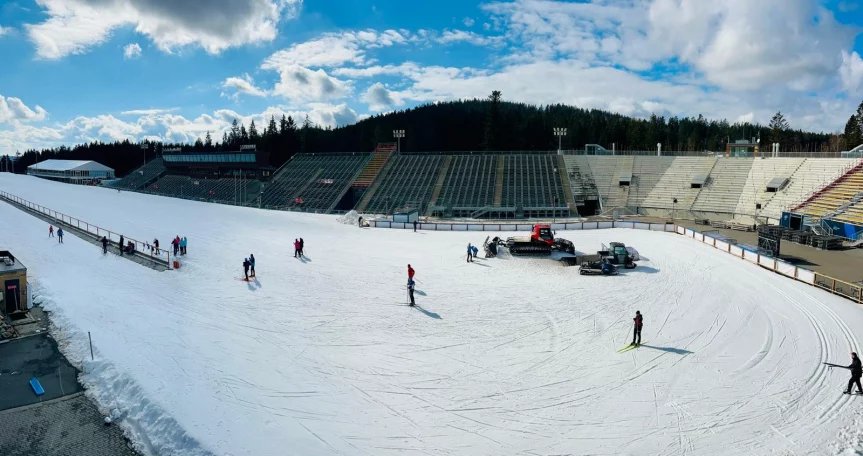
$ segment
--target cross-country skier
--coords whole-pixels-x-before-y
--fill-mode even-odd
[[[299,255],[300,251],[300,244],[298,240],[296,239],[295,238],[294,245],[295,251],[294,256],[296,259]]]
[[[103,254],[107,254],[108,240],[104,235],[101,241],[103,249]]]
[[[417,225],[418,223],[415,219],[413,222],[413,231],[416,232],[417,230]]]
[[[415,274],[415,271],[411,266],[410,264],[407,265],[408,271],[408,278],[412,280]]]
[[[303,238],[300,238],[299,241],[299,253],[301,257],[304,256],[304,242]]]
[[[243,264],[245,278],[244,279],[245,281],[249,281],[249,273],[250,263],[248,258],[245,258]]]
[[[851,394],[852,386],[856,384],[857,388],[857,392],[863,394],[863,387],[861,387],[861,376],[863,376],[863,365],[861,365],[861,361],[858,357],[856,352],[851,352],[852,364],[846,367],[851,370],[851,379],[849,380],[847,388],[843,393]]]
[[[472,256],[473,252],[472,245],[469,243],[468,242],[467,249],[467,262],[472,262]]]
[[[250,254],[249,260],[251,272],[251,277],[255,277],[256,273],[255,272],[255,259],[253,254]]]
[[[407,286],[409,294],[410,302],[410,306],[414,306],[415,305],[414,294],[414,290],[415,282],[412,278],[408,278]]]
[[[53,225],[49,225],[49,237],[54,237],[54,232]]]
[[[58,241],[59,243],[63,243],[63,235],[64,233],[62,227],[58,227],[57,233]]]
[[[636,316],[633,318],[634,322],[634,332],[633,341],[631,345],[641,345],[641,334],[643,323],[643,317],[640,311],[636,311]],[[637,337],[637,342],[635,341]]]
[[[118,249],[120,253],[121,256],[123,256],[123,252],[125,247],[124,244],[124,237],[122,234],[118,242]]]

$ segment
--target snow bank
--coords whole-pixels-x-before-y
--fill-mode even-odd
[[[358,226],[359,214],[354,210],[352,210],[338,217],[337,219],[339,223],[347,225]]]

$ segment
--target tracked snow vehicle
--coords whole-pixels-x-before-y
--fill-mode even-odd
[[[506,240],[505,245],[511,255],[550,255],[555,250],[574,254],[575,250],[572,242],[568,240],[560,238],[555,238],[549,225],[534,225],[530,236],[522,237],[511,237]]]

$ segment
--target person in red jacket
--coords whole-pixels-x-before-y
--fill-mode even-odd
[[[412,265],[408,264],[408,278],[412,280],[415,274],[415,270],[410,266]]]
[[[299,240],[295,239],[294,244],[295,252],[294,257],[299,257],[300,253],[300,244]]]
[[[633,318],[634,322],[634,332],[633,341],[631,345],[641,345],[641,334],[643,323],[643,317],[640,313],[640,311],[636,311],[636,316]],[[635,341],[637,337],[637,342]]]

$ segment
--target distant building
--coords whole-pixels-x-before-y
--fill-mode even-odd
[[[114,170],[94,161],[66,160],[59,160],[51,159],[29,166],[27,170],[27,174],[46,179],[75,184],[84,185],[95,185],[104,180],[114,179]]]
[[[755,157],[759,156],[759,152],[760,144],[754,139],[750,141],[744,139],[735,141],[732,143],[727,143],[726,148],[726,157]]]

